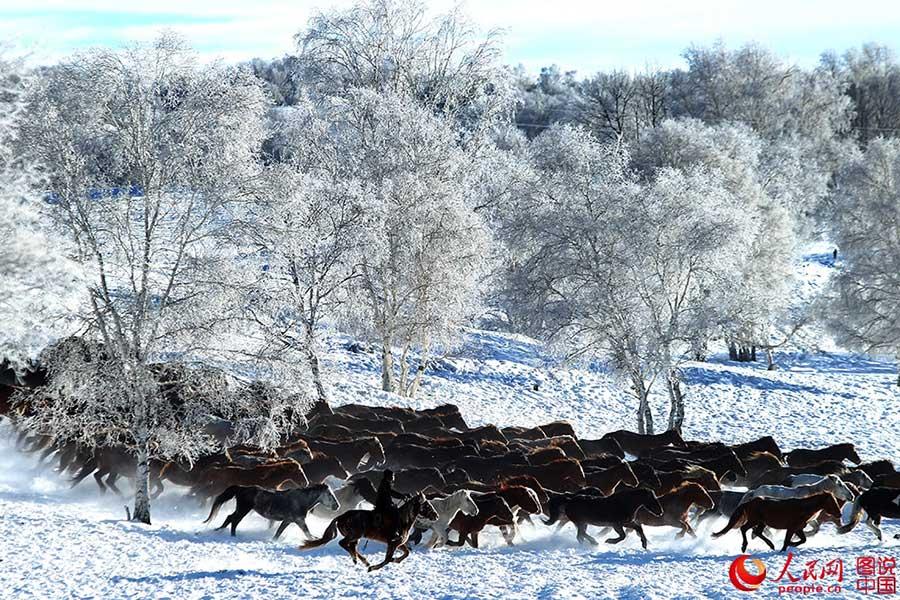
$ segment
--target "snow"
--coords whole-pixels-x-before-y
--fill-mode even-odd
[[[523,528],[522,541],[510,549],[494,531],[482,536],[482,548],[415,550],[404,563],[369,574],[334,543],[308,553],[297,550],[302,534],[293,526],[279,542],[272,541],[264,519],[248,516],[234,538],[203,523],[208,510],[182,498],[180,489],[171,487],[154,505],[154,526],[146,527],[124,521],[126,499],[99,495],[90,478],[74,489],[52,471],[14,449],[15,438],[5,424],[0,435],[0,598],[428,598],[729,598],[739,596],[728,580],[728,567],[740,548],[739,532],[714,540],[708,534],[725,526],[721,520],[702,524],[696,539],[674,540],[674,529],[648,529],[649,550],[643,551],[633,534],[617,546],[579,547],[570,525],[557,534],[542,525]],[[815,352],[793,348],[775,356],[780,369],[768,372],[763,364],[734,364],[718,353],[707,363],[690,363],[685,367],[687,398],[685,433],[688,438],[737,442],[773,434],[784,449],[852,440],[864,459],[900,459],[900,405],[895,362],[841,352],[824,341]],[[539,343],[525,337],[471,329],[462,347],[425,378],[419,398],[407,400],[376,391],[380,381],[378,355],[347,351],[345,337],[332,336],[324,362],[336,403],[404,404],[422,408],[452,401],[470,424],[535,425],[558,419],[569,420],[581,436],[597,436],[614,429],[635,427],[635,406],[622,385],[597,364],[565,368]],[[796,552],[791,572],[798,576],[808,560],[844,559],[843,596],[854,595],[856,556],[900,556],[899,523],[886,519],[884,543],[864,527],[838,537],[830,525]],[[830,254],[809,254],[799,269],[800,293],[814,295],[827,277]],[[777,576],[785,559],[754,539],[749,550],[766,563],[770,578]],[[654,397],[655,422],[663,423],[667,415],[666,399]],[[777,597],[777,583],[767,581],[754,597]],[[372,541],[364,551],[371,559],[383,551],[383,546]],[[321,532],[327,523],[313,520],[312,531]]]

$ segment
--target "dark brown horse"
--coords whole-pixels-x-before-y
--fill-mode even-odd
[[[633,487],[638,485],[638,478],[627,462],[602,470],[586,472],[586,485],[600,489],[604,495],[610,495],[616,490],[618,486],[627,487]]]
[[[462,546],[467,542],[472,546],[478,549],[479,539],[479,534],[488,524],[500,526],[514,526],[515,516],[510,506],[499,493],[483,493],[472,496],[478,509],[477,515],[467,515],[460,512],[453,518],[448,529],[457,531],[459,535],[456,541],[448,540],[448,546]],[[512,545],[512,539],[506,536],[507,545]]]
[[[623,541],[626,537],[625,528],[633,530],[640,536],[643,549],[647,549],[647,541],[641,526],[636,520],[636,515],[639,509],[646,508],[651,515],[662,516],[663,509],[653,492],[644,488],[637,488],[615,493],[607,497],[588,495],[576,495],[564,501],[558,510],[578,528],[577,538],[580,543],[586,542],[597,546],[597,541],[587,533],[588,525],[613,528],[619,536],[604,541],[613,544]],[[544,524],[551,525],[559,519],[559,513],[551,514]]]
[[[783,460],[783,455],[778,445],[772,436],[764,436],[756,440],[740,444],[732,445],[731,448],[739,458],[743,458],[753,452],[768,452],[776,456],[779,460]]]
[[[645,509],[640,509],[637,514],[638,522],[646,526],[667,526],[680,529],[676,537],[683,537],[685,533],[697,537],[688,520],[688,514],[691,507],[695,505],[699,507],[701,513],[714,508],[714,501],[702,486],[694,482],[686,481],[672,491],[657,498],[663,510],[663,514],[659,516],[654,515]]]
[[[678,447],[685,447],[685,442],[679,433],[675,430],[671,430],[658,434],[641,434],[625,430],[618,430],[604,435],[601,439],[612,439],[619,443],[624,451],[636,456],[640,456],[655,449],[670,445]]]
[[[438,520],[438,515],[434,508],[422,494],[417,494],[398,507],[391,507],[381,516],[370,510],[351,510],[335,518],[327,527],[322,538],[308,542],[300,546],[301,550],[322,546],[335,538],[339,531],[344,537],[338,544],[351,555],[353,562],[361,561],[371,571],[379,569],[391,562],[401,562],[411,553],[407,543],[410,532],[417,518],[421,516],[426,521]],[[376,565],[371,565],[365,557],[359,553],[357,547],[359,540],[365,538],[388,544],[384,560]],[[394,554],[398,549],[404,554],[394,559]]]
[[[789,546],[798,546],[806,542],[806,537],[802,530],[810,520],[820,514],[833,522],[839,523],[841,518],[841,509],[833,495],[828,492],[802,498],[782,499],[756,498],[739,506],[732,515],[724,529],[713,534],[713,537],[719,537],[736,527],[740,527],[743,540],[741,552],[745,552],[748,544],[746,532],[752,530],[753,534],[763,540],[771,549],[775,549],[774,544],[764,534],[765,527],[787,530],[781,551],[786,551]],[[799,540],[794,541],[795,534]]]
[[[796,449],[784,454],[788,465],[798,467],[804,467],[820,463],[824,461],[839,461],[848,460],[856,464],[862,463],[861,459],[857,453],[853,444],[849,443],[841,443],[818,449]]]

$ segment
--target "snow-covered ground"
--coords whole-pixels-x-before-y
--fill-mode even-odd
[[[335,543],[311,552],[299,552],[300,530],[292,530],[280,541],[272,542],[264,520],[253,516],[244,521],[236,539],[202,524],[207,510],[181,499],[178,490],[169,490],[154,506],[154,526],[145,527],[125,522],[124,499],[99,496],[89,479],[73,491],[55,475],[14,450],[8,429],[1,429],[0,445],[0,598],[321,598],[366,597],[388,598],[469,597],[526,598],[731,598],[739,595],[728,579],[728,566],[741,547],[739,532],[712,541],[708,533],[725,523],[706,523],[696,539],[673,540],[673,529],[649,530],[650,550],[644,551],[632,535],[620,546],[578,547],[571,525],[555,536],[544,526],[523,529],[523,541],[509,549],[495,533],[483,537],[482,549],[442,549],[429,553],[417,548],[405,563],[371,574],[356,566]],[[900,459],[900,393],[895,385],[897,364],[834,350],[777,354],[779,370],[767,371],[763,364],[733,364],[720,357],[686,366],[688,399],[685,432],[689,438],[735,442],[773,434],[785,448],[853,441],[865,460],[880,458]],[[569,420],[581,436],[598,436],[611,429],[634,428],[634,402],[600,366],[561,369],[541,344],[522,337],[472,330],[459,351],[428,376],[413,406],[424,407],[450,401],[458,405],[469,424],[534,425],[557,419]],[[836,536],[830,526],[795,553],[790,572],[799,577],[807,561],[842,559],[845,567],[840,598],[855,593],[857,556],[900,556],[899,522],[885,521],[886,540],[880,544],[864,526],[845,536]],[[334,339],[326,361],[336,401],[375,404],[411,403],[376,391],[379,380],[377,355],[344,350],[343,339]],[[803,266],[802,283],[809,292],[822,285],[830,257],[811,255]],[[749,550],[766,563],[770,579],[778,576],[786,558],[754,540]],[[667,407],[662,397],[655,399],[656,422],[664,423]],[[767,581],[755,595],[778,595],[778,583]],[[372,542],[364,552],[373,557],[384,547]],[[314,532],[323,530],[325,522],[315,522]]]

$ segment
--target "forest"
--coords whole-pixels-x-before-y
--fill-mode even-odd
[[[565,364],[602,363],[632,397],[636,417],[626,425],[642,435],[682,430],[688,403],[684,368],[724,347],[730,360],[779,367],[776,353],[812,323],[850,350],[896,358],[900,342],[900,63],[890,49],[875,44],[822,54],[818,66],[801,68],[758,44],[687,46],[680,69],[579,73],[551,64],[536,74],[502,62],[503,32],[480,32],[459,10],[435,17],[416,0],[365,0],[346,10],[320,12],[298,30],[294,54],[241,64],[201,61],[185,39],[166,31],[150,43],[82,50],[55,64],[34,67],[10,44],[0,60],[0,274],[0,354],[18,377],[39,368],[45,385],[9,400],[17,429],[55,444],[126,448],[138,464],[135,519],[150,522],[150,470],[154,460],[196,460],[228,442],[275,449],[318,406],[330,402],[334,375],[322,366],[322,347],[339,332],[354,339],[353,348],[379,356],[381,390],[412,400],[435,366],[455,352],[467,327],[523,335],[544,342]],[[831,245],[838,268],[824,293],[798,307],[792,293],[799,248],[823,240]]]

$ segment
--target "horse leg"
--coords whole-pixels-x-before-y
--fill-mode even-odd
[[[102,469],[98,469],[93,475],[94,478],[102,493],[106,494],[107,489],[102,480],[107,473],[108,472]]]
[[[283,520],[280,524],[273,538],[274,540],[278,540],[282,534],[291,523],[291,520]]]
[[[456,541],[451,540],[449,536],[449,532],[448,532],[446,544],[453,547],[460,547],[464,545],[466,541],[468,534],[462,531],[458,531],[458,540]]]
[[[394,553],[398,545],[396,541],[392,541],[388,543],[385,558],[381,562],[375,565],[368,566],[368,570],[371,571],[378,570],[382,568],[392,561]]]
[[[113,492],[120,496],[122,496],[121,490],[115,485],[115,481],[119,478],[119,474],[115,472],[110,473],[105,482],[107,487],[113,490]]]
[[[305,517],[302,516],[294,522],[300,527],[304,534],[307,539],[314,538],[310,531],[305,521]]]
[[[756,536],[763,540],[773,551],[775,548],[774,544],[765,534],[765,527],[760,527],[755,530]]]
[[[742,537],[742,553],[745,552],[748,545],[747,535],[747,531],[753,527],[750,523],[746,523],[740,527]]]
[[[359,554],[356,550],[356,540],[352,540],[349,538],[343,538],[337,543],[340,547],[347,551],[347,552],[353,560],[353,564],[356,565],[356,558]]]
[[[469,542],[471,546],[477,549],[479,546],[479,532],[476,531],[469,534]]]
[[[398,549],[402,551],[403,555],[399,557],[393,559],[393,562],[399,563],[406,559],[409,556],[410,552],[408,545],[405,543],[398,546]]]
[[[791,544],[795,546],[799,546],[807,541],[807,537],[802,528],[801,526],[801,528],[797,530],[796,535],[798,536],[799,540],[795,543]]]
[[[605,542],[611,544],[617,544],[623,541],[626,537],[626,533],[622,525],[614,525],[613,528],[618,535],[618,537],[610,538],[606,539]]]
[[[245,507],[238,506],[235,511],[230,517],[232,519],[231,528],[231,536],[234,537],[236,536],[236,528],[243,518],[247,516],[252,509],[253,508],[249,506]]]
[[[635,522],[625,526],[635,531],[639,536],[643,548],[647,549],[648,542],[641,525]]]
[[[818,519],[811,519],[808,523],[812,528],[808,531],[804,534],[809,537],[813,536],[817,534],[821,526]]]
[[[792,546],[792,539],[794,532],[792,529],[787,529],[783,545],[781,551],[782,552],[786,551],[791,544]]]
[[[866,525],[874,532],[877,537],[879,541],[883,541],[883,537],[882,532],[879,526],[881,519],[880,515],[874,516],[874,518],[871,514],[867,514]]]

